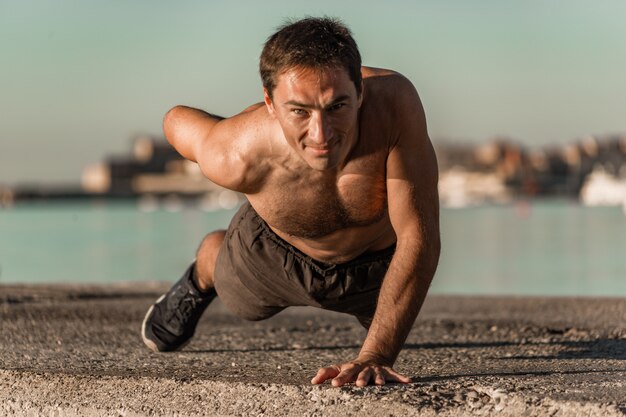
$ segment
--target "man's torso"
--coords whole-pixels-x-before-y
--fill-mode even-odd
[[[269,226],[284,240],[315,259],[331,263],[339,263],[348,261],[363,253],[377,251],[388,247],[396,241],[387,210],[386,168],[387,156],[394,139],[393,116],[389,100],[390,92],[385,92],[387,75],[393,77],[392,73],[365,69],[364,74],[364,99],[359,116],[359,136],[344,165],[332,171],[318,171],[287,163],[280,157],[267,159],[269,168],[263,171],[263,184],[255,193],[246,193],[250,203]],[[266,112],[265,107],[259,107],[254,112]]]

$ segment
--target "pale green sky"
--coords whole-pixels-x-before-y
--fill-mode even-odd
[[[572,141],[585,135],[626,132],[626,1],[505,1],[501,0],[449,1],[345,1],[286,2],[276,1],[189,2],[141,1],[58,1],[0,0],[0,183],[77,181],[84,166],[109,154],[127,152],[130,136],[141,132],[159,134],[162,115],[175,104],[187,104],[227,116],[262,98],[256,62],[264,41],[285,18],[325,14],[343,19],[352,29],[366,64],[396,69],[411,79],[420,93],[427,113],[430,134],[435,142],[443,139],[480,141],[504,134],[531,146]]]

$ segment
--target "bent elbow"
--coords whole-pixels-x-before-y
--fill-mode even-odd
[[[163,131],[166,138],[171,145],[175,147],[176,135],[176,128],[179,121],[181,113],[187,108],[181,105],[177,105],[171,109],[164,115],[163,120]]]

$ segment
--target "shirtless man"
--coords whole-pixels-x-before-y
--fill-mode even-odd
[[[194,109],[177,105],[164,118],[164,135],[182,156],[198,163],[205,176],[216,184],[245,194],[248,199],[232,220],[228,230],[211,232],[201,243],[194,262],[179,281],[149,309],[142,327],[143,341],[154,351],[180,350],[191,338],[202,312],[217,295],[233,313],[250,320],[266,319],[288,306],[309,305],[354,315],[368,331],[358,357],[319,369],[311,382],[318,385],[331,378],[333,387],[356,381],[357,386],[411,381],[392,367],[423,303],[438,263],[440,247],[436,157],[427,133],[424,113],[416,90],[406,78],[390,70],[362,67],[358,49],[348,29],[333,19],[308,18],[282,27],[265,45],[259,62],[265,100],[228,119]]]

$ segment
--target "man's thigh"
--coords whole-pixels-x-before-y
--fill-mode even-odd
[[[238,280],[237,275],[220,273],[216,272],[214,282],[215,287],[219,297],[223,304],[234,314],[246,320],[256,321],[266,319],[282,311],[285,307],[271,305],[271,303],[266,303]]]
[[[284,256],[267,237],[268,227],[249,204],[245,203],[235,215],[226,233],[216,260],[214,279],[215,288],[221,300],[231,312],[245,319],[252,320],[260,320],[268,318],[281,311],[287,306],[308,305],[301,291],[284,268],[285,262]]]

